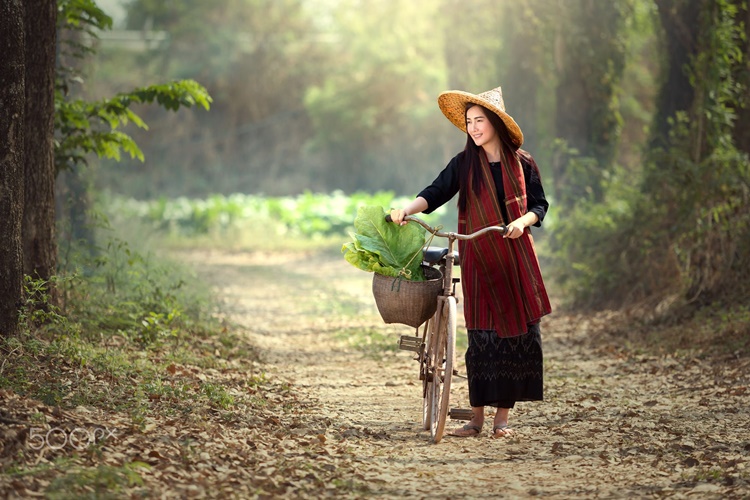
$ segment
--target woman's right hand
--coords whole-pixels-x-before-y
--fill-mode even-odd
[[[391,215],[392,222],[401,225],[407,224],[407,222],[403,219],[408,215],[406,211],[402,209],[392,209],[390,212],[390,217]]]

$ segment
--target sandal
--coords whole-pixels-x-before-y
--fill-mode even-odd
[[[475,437],[480,435],[482,428],[483,427],[472,424],[466,424],[458,429],[456,429],[449,434],[449,436],[460,437]],[[469,431],[476,431],[473,433],[469,433]],[[465,433],[461,434],[462,430]]]
[[[502,424],[493,426],[493,431],[492,438],[498,438],[509,437],[513,435],[514,433],[513,429],[508,426],[508,424]],[[502,433],[498,435],[498,431],[502,431]]]

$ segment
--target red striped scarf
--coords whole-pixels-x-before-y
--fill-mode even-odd
[[[470,241],[459,241],[465,320],[468,329],[495,329],[500,337],[510,337],[526,334],[529,324],[535,323],[543,316],[552,312],[542,277],[536,252],[530,231],[527,227],[523,235],[516,239],[507,239],[495,231]],[[526,185],[520,162],[514,153],[504,148],[501,157],[504,198],[509,220],[504,222],[488,160],[484,151],[479,151],[482,182],[479,194],[467,189],[466,210],[459,213],[459,233],[468,234],[488,226],[506,224],[527,213]],[[469,171],[468,180],[473,177]]]

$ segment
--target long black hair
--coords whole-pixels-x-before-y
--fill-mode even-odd
[[[478,193],[481,185],[480,154],[481,147],[476,145],[467,128],[466,134],[467,138],[464,153],[463,163],[459,169],[459,190],[458,207],[460,211],[464,211],[466,208],[468,189],[475,193]],[[465,116],[469,109],[475,106],[478,106],[483,109],[486,116],[501,140],[501,154],[505,155],[509,152],[518,159],[518,148],[511,139],[506,126],[497,114],[489,110],[485,107],[474,103],[467,103],[464,114]],[[469,177],[469,172],[472,172],[471,179]]]

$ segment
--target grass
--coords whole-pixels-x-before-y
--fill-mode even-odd
[[[11,478],[52,477],[45,490],[45,497],[49,499],[62,500],[77,500],[83,498],[110,499],[122,498],[123,489],[143,485],[142,472],[151,468],[148,464],[141,462],[132,462],[119,466],[104,465],[92,466],[81,466],[66,457],[59,457],[52,462],[26,467],[9,467],[3,472]]]
[[[43,402],[44,404],[72,408],[83,405],[118,411],[131,411],[139,408],[148,401],[172,401],[170,411],[193,409],[197,406],[217,406],[228,410],[233,402],[220,387],[207,383],[196,385],[194,379],[173,373],[175,365],[205,368],[220,368],[230,366],[233,361],[253,360],[250,348],[226,332],[216,336],[206,332],[197,336],[184,336],[144,346],[141,339],[125,339],[117,336],[117,344],[100,343],[78,335],[59,335],[49,331],[0,340],[0,349],[6,356],[4,367],[0,374],[0,387]]]
[[[134,462],[119,466],[100,465],[95,467],[73,467],[66,470],[52,481],[46,491],[46,497],[51,500],[61,500],[86,498],[109,499],[121,498],[122,492],[124,488],[143,485],[143,481],[139,473],[139,469],[148,469],[149,465],[141,462]]]
[[[172,415],[193,418],[235,420],[239,418],[234,392],[268,383],[255,367],[257,352],[231,325],[217,318],[218,305],[202,285],[187,269],[156,257],[153,253],[136,251],[122,240],[112,238],[92,256],[74,249],[64,254],[65,278],[55,278],[60,297],[59,305],[53,305],[48,292],[50,283],[26,279],[26,302],[21,310],[22,332],[14,337],[0,337],[0,390],[14,396],[14,401],[37,401],[49,408],[68,410],[88,408],[111,415],[118,429],[129,427],[142,433],[154,419]],[[49,498],[116,498],[125,489],[133,493],[141,482],[140,473],[146,463],[92,464],[70,446],[55,451],[50,463],[37,465],[37,452],[24,446],[11,456],[0,456],[0,473],[48,483],[43,492]],[[28,412],[29,403],[12,410],[3,403],[3,414],[14,415],[41,429],[48,427],[49,410]],[[241,371],[244,377],[227,378],[224,374]],[[96,455],[97,442],[83,452]],[[68,431],[55,427],[58,434]]]

